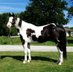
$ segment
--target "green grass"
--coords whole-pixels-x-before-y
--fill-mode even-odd
[[[0,38],[0,44],[3,45],[8,45],[6,44],[11,45],[21,45],[21,42],[19,37],[17,38],[12,38],[3,36],[1,37]],[[50,46],[51,44],[51,46],[56,44],[55,43],[51,41],[47,41],[49,42],[42,43],[32,42],[31,45],[46,45]],[[73,37],[68,37],[67,40],[68,41],[67,45],[69,46],[73,46]]]
[[[67,45],[69,46],[73,46],[73,37],[68,37],[67,40],[68,44]]]
[[[64,62],[61,66],[57,65],[56,60],[57,62],[58,57],[58,53],[52,52],[34,52],[36,53],[32,52],[32,62],[31,63],[23,64],[22,62],[23,58],[23,54],[25,53],[21,52],[0,52],[1,57],[0,60],[0,72],[73,72],[73,53],[68,53],[68,59],[64,61]]]
[[[0,38],[0,44],[5,45],[10,44],[8,45],[20,44],[21,44],[20,38],[12,38],[4,36],[3,36],[1,37]]]
[[[21,41],[19,37],[15,38],[12,38],[3,36],[1,37],[0,38],[0,44],[3,45],[8,45],[6,44],[13,45],[17,45],[15,44],[20,45],[21,45]],[[35,45],[55,45],[55,43],[50,41],[49,42],[41,43],[33,42],[30,44]]]

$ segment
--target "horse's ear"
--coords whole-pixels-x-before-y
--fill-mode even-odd
[[[9,16],[11,16],[11,13],[9,13]]]
[[[11,16],[15,17],[15,14],[13,13],[9,13],[9,16]]]
[[[13,13],[12,12],[12,16],[15,17],[15,14]]]

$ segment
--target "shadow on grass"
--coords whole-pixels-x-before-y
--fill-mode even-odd
[[[32,60],[36,60],[47,61],[53,62],[57,62],[57,60],[47,57],[36,56],[32,56]]]
[[[56,63],[58,61],[56,60],[51,58],[38,56],[32,56],[32,60],[35,60],[38,61],[36,60],[47,61]],[[6,55],[8,56],[1,56],[1,59],[8,57],[18,60],[23,61],[24,57],[25,56],[10,56]]]

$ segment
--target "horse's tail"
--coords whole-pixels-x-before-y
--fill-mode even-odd
[[[63,53],[63,58],[66,59],[67,58],[67,54],[66,45],[67,40],[66,39],[66,32],[65,31],[60,35],[64,35],[61,37],[61,42]]]
[[[67,54],[66,45],[67,40],[66,42],[66,34],[64,35],[63,44],[63,58],[66,59],[67,58]]]
[[[66,34],[65,30],[63,28],[64,31],[61,32],[60,37],[60,41],[58,45],[59,47],[63,52],[63,58],[66,59],[67,57],[66,44],[67,40],[66,42]]]

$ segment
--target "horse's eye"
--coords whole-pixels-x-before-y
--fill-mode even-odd
[[[55,29],[55,27],[52,28]]]

